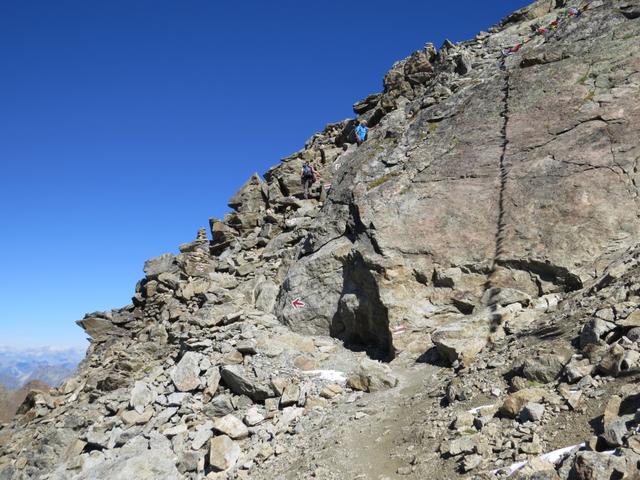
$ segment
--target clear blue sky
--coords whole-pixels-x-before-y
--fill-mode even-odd
[[[466,40],[528,2],[523,0],[464,0],[444,2],[410,0],[354,2],[339,0],[308,1],[124,0],[0,0],[0,193],[2,272],[0,279],[0,344],[27,345],[82,343],[83,333],[73,322],[86,312],[127,305],[146,259],[176,249],[178,244],[192,240],[210,216],[223,216],[227,200],[253,171],[263,173],[283,157],[299,149],[307,138],[328,123],[352,116],[351,104],[381,89],[382,76],[393,63],[430,41],[439,46],[446,37],[454,41]]]

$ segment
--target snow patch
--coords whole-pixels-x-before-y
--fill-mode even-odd
[[[542,454],[542,458],[550,462],[551,463],[556,464],[570,454],[574,449],[578,449],[582,448],[587,444],[582,443],[580,444],[556,450],[543,455]]]
[[[491,408],[495,406],[494,404],[486,404],[488,405],[484,405],[473,408],[467,411],[469,413],[475,414],[481,411],[482,410]]]
[[[582,449],[586,444],[584,443],[562,448],[539,456],[543,459],[555,465],[556,465],[573,451],[576,449]],[[506,473],[511,476],[526,465],[529,461],[523,461],[512,464],[511,466],[498,469],[492,471],[493,474],[502,473]]]
[[[347,378],[345,373],[335,370],[312,370],[308,371],[300,372],[308,375],[314,376],[320,379],[339,384],[344,385],[346,384]]]

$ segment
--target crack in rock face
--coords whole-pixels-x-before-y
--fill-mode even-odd
[[[374,273],[367,268],[362,258],[356,252],[343,269],[343,290],[339,302],[338,309],[332,320],[329,334],[344,341],[347,346],[354,348],[369,349],[371,357],[383,359],[393,358],[393,349],[388,320],[388,312],[381,300],[378,290],[378,286]]]

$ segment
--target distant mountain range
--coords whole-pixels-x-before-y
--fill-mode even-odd
[[[20,389],[30,381],[38,380],[51,386],[57,386],[74,372],[78,365],[85,355],[86,348],[62,348],[48,347],[21,349],[20,348],[0,346],[0,384],[9,390]]]

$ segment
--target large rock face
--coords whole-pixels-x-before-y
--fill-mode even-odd
[[[517,478],[556,478],[632,478],[640,464],[638,373],[640,369],[640,265],[637,163],[640,157],[640,3],[636,0],[539,0],[468,42],[429,45],[393,65],[383,80],[383,90],[353,105],[357,118],[331,124],[262,176],[253,175],[229,201],[232,213],[209,221],[211,240],[204,228],[176,254],[166,254],[147,261],[130,306],[108,312],[93,312],[78,322],[91,338],[91,346],[78,374],[54,390],[28,392],[14,420],[0,427],[0,479],[169,478],[173,479],[282,478],[452,478],[471,474],[483,479],[519,470]],[[322,173],[309,199],[303,199],[299,171],[307,160]],[[352,131],[360,119],[370,122],[370,138],[357,148]],[[573,446],[549,457],[542,452]]]
[[[487,280],[494,286],[515,288],[534,296],[575,290],[593,280],[613,255],[635,244],[640,226],[637,213],[636,163],[639,155],[638,58],[634,41],[637,25],[606,4],[594,6],[576,21],[563,17],[559,30],[534,38],[519,55],[502,58],[494,52],[531,31],[528,22],[519,23],[477,42],[443,48],[431,61],[433,73],[427,83],[431,99],[406,91],[395,100],[397,108],[382,118],[371,134],[371,141],[337,159],[338,172],[326,204],[312,227],[302,258],[288,271],[277,312],[289,326],[301,332],[346,331],[377,337],[379,345],[385,345],[384,327],[405,322],[420,322],[425,312],[446,311],[462,297],[481,308]],[[535,16],[540,24],[550,23],[558,12],[548,15],[550,2],[543,2],[524,16]],[[295,297],[309,300],[309,312],[291,310],[290,303]],[[470,58],[471,70],[463,76],[456,74],[457,58]],[[452,267],[459,269],[454,279],[445,274]]]

